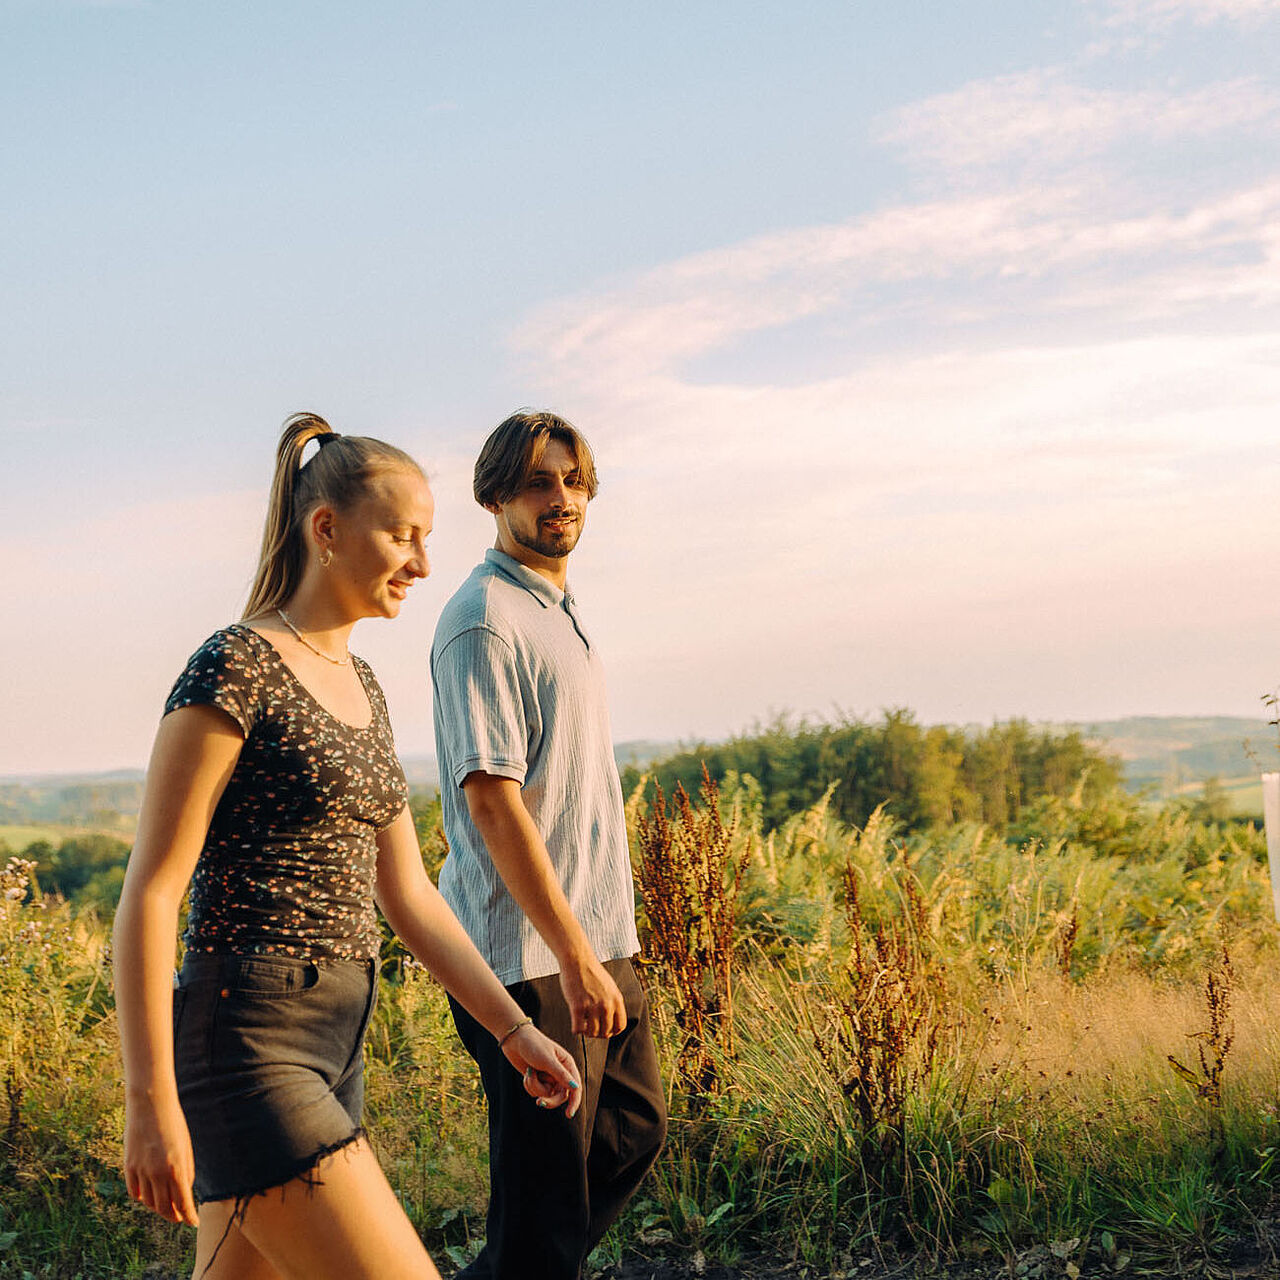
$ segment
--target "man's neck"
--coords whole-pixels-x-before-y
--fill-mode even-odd
[[[554,558],[544,557],[509,538],[505,538],[500,531],[495,545],[496,549],[544,578],[559,590],[564,591],[567,579],[568,556]]]

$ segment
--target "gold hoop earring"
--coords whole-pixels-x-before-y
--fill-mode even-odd
[[[325,548],[320,557],[319,562],[322,568],[328,568],[332,562],[333,556],[332,548]]]

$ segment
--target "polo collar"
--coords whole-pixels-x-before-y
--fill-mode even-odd
[[[498,549],[490,548],[485,551],[485,562],[515,584],[525,589],[545,608],[559,607],[567,595],[544,577]]]

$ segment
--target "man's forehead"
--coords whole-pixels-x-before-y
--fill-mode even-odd
[[[578,470],[580,465],[575,448],[559,439],[552,438],[547,440],[543,448],[531,458],[528,473],[530,477],[541,475],[562,474]]]

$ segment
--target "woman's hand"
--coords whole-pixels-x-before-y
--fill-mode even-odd
[[[512,1034],[501,1047],[505,1057],[523,1076],[524,1087],[539,1107],[552,1108],[566,1104],[565,1115],[570,1118],[575,1115],[581,1103],[581,1090],[578,1080],[578,1069],[572,1057],[564,1048],[547,1037],[531,1023],[527,1023]]]
[[[198,1216],[193,1196],[194,1161],[188,1128],[176,1098],[160,1106],[142,1098],[127,1101],[125,1135],[125,1179],[128,1195],[170,1220],[198,1227]]]

